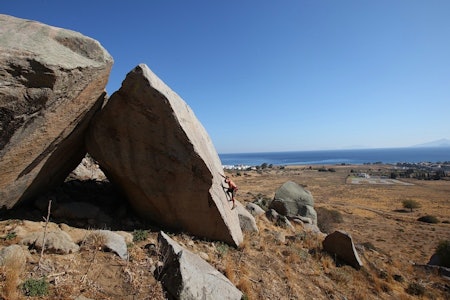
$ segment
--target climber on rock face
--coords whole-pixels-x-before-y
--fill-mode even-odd
[[[235,200],[236,193],[238,189],[237,185],[227,176],[220,174],[225,180],[223,181],[228,184],[228,188],[225,187],[223,188],[226,188],[226,192],[230,197],[231,199],[229,200],[233,202],[232,210],[233,209],[236,207]]]

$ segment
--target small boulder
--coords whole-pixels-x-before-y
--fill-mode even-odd
[[[254,203],[247,203],[246,205],[246,209],[255,217],[263,215],[265,212],[260,206]]]
[[[45,236],[45,251],[47,252],[59,254],[67,254],[76,252],[79,250],[79,246],[73,242],[70,236],[65,232],[60,230],[56,231],[47,232]],[[21,240],[21,243],[26,245],[35,247],[40,250],[43,246],[44,236],[44,232],[33,232],[28,235]]]
[[[351,235],[343,231],[336,231],[328,235],[327,235],[323,242],[323,249],[327,252],[334,256],[335,255],[343,261],[356,269],[360,269],[362,267],[362,263],[356,250],[352,239]]]
[[[226,300],[230,299],[240,300],[243,295],[225,276],[197,255],[182,247],[172,239],[164,233],[160,232],[158,238],[161,250],[160,254],[163,260],[163,265],[161,269],[157,271],[156,277],[160,279],[163,285],[171,296],[175,299],[185,300],[200,299],[209,300],[222,299]]]
[[[107,230],[96,230],[92,232],[87,236],[87,244],[93,244],[102,248],[105,248],[117,254],[121,258],[125,260],[128,259],[128,251],[124,236],[114,232]]]

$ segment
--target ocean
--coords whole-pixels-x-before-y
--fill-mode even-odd
[[[383,163],[387,164],[406,163],[433,162],[450,162],[450,147],[436,147],[430,148],[413,147],[409,148],[393,148],[371,149],[345,150],[296,151],[282,152],[243,153],[225,154],[219,154],[223,166],[235,166],[239,165],[250,166],[258,166],[264,163],[276,165],[325,165],[348,164]]]

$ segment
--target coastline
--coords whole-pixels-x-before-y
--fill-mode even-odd
[[[341,150],[300,151],[278,152],[245,153],[225,154],[219,154],[223,166],[229,166],[236,169],[244,169],[248,167],[264,166],[283,166],[294,165],[298,166],[307,165],[352,165],[385,164],[391,165],[404,164],[437,163],[443,163],[450,164],[450,147],[435,147],[433,148],[397,148],[375,149]]]

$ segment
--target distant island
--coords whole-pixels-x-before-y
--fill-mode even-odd
[[[450,147],[450,140],[448,139],[441,139],[437,140],[425,143],[412,146],[410,147]]]

